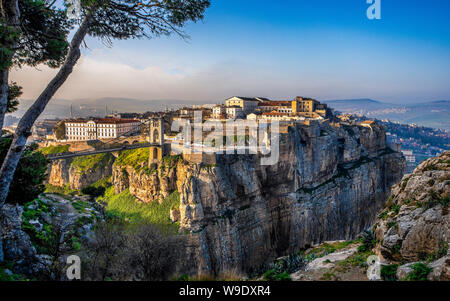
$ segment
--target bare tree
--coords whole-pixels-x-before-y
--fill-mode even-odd
[[[122,254],[126,248],[126,238],[123,226],[119,225],[108,224],[101,224],[96,228],[93,239],[88,244],[83,256],[84,258],[82,262],[84,263],[83,274],[83,278],[91,280],[100,280],[104,281],[108,277],[115,277],[117,270],[120,270],[120,263]]]
[[[127,247],[124,253],[122,267],[125,269],[121,272],[126,275],[134,275],[137,279],[149,281],[155,281],[166,280],[174,273],[180,258],[183,253],[183,237],[164,233],[154,226],[150,225],[140,225],[127,241]]]
[[[115,280],[166,280],[175,272],[184,251],[185,244],[183,236],[169,234],[162,232],[155,226],[148,224],[142,224],[131,227],[120,224],[103,224],[96,229],[94,238],[87,246],[83,256],[83,278],[90,280],[99,280],[103,281],[109,278]]]

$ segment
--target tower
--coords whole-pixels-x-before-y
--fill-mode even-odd
[[[151,145],[149,151],[149,164],[162,160],[164,153],[164,122],[162,118],[152,118],[149,122],[149,137],[150,141],[149,141]]]

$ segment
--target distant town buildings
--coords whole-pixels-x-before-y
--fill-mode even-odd
[[[126,133],[133,131],[140,131],[140,121],[135,119],[107,118],[95,118],[90,120],[81,119],[67,120],[65,122],[65,134],[68,141],[83,141],[101,139],[108,139],[117,138]]]
[[[240,97],[235,96],[226,100],[225,103],[227,108],[235,107],[239,107],[242,108],[242,112],[246,115],[251,113],[255,111],[257,109],[259,101],[264,101],[264,98],[260,98]]]
[[[226,117],[226,113],[225,106],[223,105],[217,105],[212,108],[212,118],[217,119],[225,119]]]
[[[407,162],[415,163],[416,161],[416,159],[414,155],[413,156],[413,151],[411,150],[402,150],[402,152]]]
[[[332,111],[328,109],[326,104],[322,104],[318,101],[310,98],[297,97],[293,100],[271,100],[261,97],[248,97],[234,96],[225,100],[225,105],[216,105],[212,110],[212,117],[216,119],[238,119],[245,118],[253,120],[263,119],[266,120],[284,120],[286,121],[312,119],[325,119],[332,116]]]
[[[226,109],[226,116],[230,119],[241,119],[245,117],[245,112],[243,108],[239,106],[235,105],[233,106],[227,106]]]

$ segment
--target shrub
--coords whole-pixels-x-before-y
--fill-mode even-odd
[[[131,279],[144,280],[166,280],[170,278],[178,264],[184,252],[184,237],[171,235],[160,231],[157,227],[146,224],[138,224],[131,227],[125,227],[124,225],[110,224],[102,225],[101,224],[95,231],[94,237],[87,246],[83,262],[85,266],[83,269],[85,272],[84,276],[90,280],[104,280],[108,279],[117,280],[127,280]],[[183,277],[185,281],[189,277]]]
[[[9,203],[14,203],[23,204],[33,200],[41,193],[45,190],[45,185],[43,184],[46,178],[47,166],[48,162],[43,154],[37,151],[37,145],[33,144],[26,147],[22,156],[19,161],[17,168],[14,174],[13,180],[10,185],[9,193],[6,201]],[[11,138],[0,138],[0,162],[3,162],[12,140]]]
[[[274,270],[273,269],[264,273],[263,278],[264,280],[269,281],[291,281],[290,275],[286,272],[278,273]]]
[[[358,252],[366,252],[371,250],[375,247],[376,241],[376,239],[374,233],[370,230],[365,230],[363,234],[362,241],[362,246],[361,244],[358,248]]]
[[[429,266],[423,263],[417,263],[413,265],[412,266],[413,271],[406,276],[404,280],[409,281],[427,281],[427,278],[428,274],[433,270]]]
[[[397,274],[398,266],[400,265],[396,264],[391,264],[393,265],[385,265],[381,266],[381,278],[385,281],[396,281],[397,279],[396,272]]]
[[[94,197],[98,197],[103,196],[106,190],[105,187],[97,187],[89,186],[87,187],[82,189],[82,193],[85,194],[90,195]]]
[[[398,227],[398,223],[395,221],[390,221],[390,223],[389,221],[387,225],[388,229],[389,229],[393,227],[397,227],[396,228]]]

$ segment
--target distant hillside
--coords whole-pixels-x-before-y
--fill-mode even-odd
[[[166,108],[176,108],[198,104],[208,104],[215,103],[212,101],[180,100],[145,100],[107,97],[109,98],[91,99],[65,100],[61,99],[54,99],[50,101],[40,118],[65,118],[70,116],[70,106],[72,105],[73,116],[76,117],[99,116],[104,116],[107,108],[109,113],[113,112],[137,112],[158,111],[163,110]],[[18,111],[10,115],[18,117],[22,116],[32,103],[32,100],[21,100]]]
[[[344,113],[349,113],[353,114],[364,115],[370,118],[385,119],[408,124],[413,123],[424,126],[443,129],[450,130],[450,100],[441,100],[428,102],[409,104],[401,104],[403,105],[386,103],[370,99],[344,99],[342,100],[329,100],[323,101],[333,108]]]

